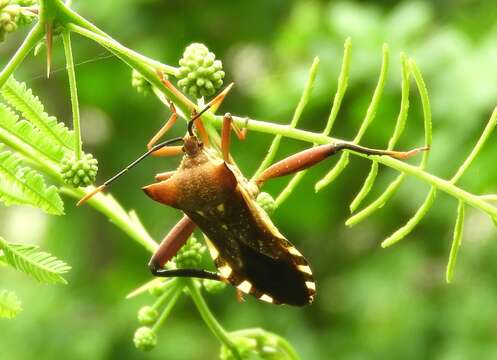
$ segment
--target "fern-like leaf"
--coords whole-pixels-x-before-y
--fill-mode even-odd
[[[15,109],[22,113],[23,117],[29,121],[53,141],[68,149],[73,149],[74,139],[74,133],[61,123],[57,121],[55,117],[49,115],[44,111],[44,107],[37,96],[33,95],[32,90],[28,88],[25,83],[18,82],[11,76],[0,91],[6,101]]]
[[[5,290],[0,290],[0,318],[8,318],[10,319],[16,317],[22,310],[20,301],[15,293],[11,291]]]
[[[5,262],[14,268],[31,276],[40,282],[45,283],[67,283],[67,282],[62,275],[68,272],[71,268],[68,264],[61,260],[60,260],[48,253],[39,251],[37,246],[33,245],[29,245],[9,243],[0,237],[0,249],[4,251]]]
[[[42,175],[35,170],[22,166],[20,157],[8,151],[0,152],[0,199],[7,205],[15,204],[26,205],[30,205],[41,209],[47,213],[61,216],[64,212],[64,208],[62,200],[59,195],[56,186],[51,186],[47,187]]]
[[[0,103],[0,136],[3,130],[12,136],[16,137],[29,146],[33,148],[43,156],[52,161],[59,163],[63,158],[65,154],[63,147],[53,141],[43,133],[36,128],[29,122],[25,120],[19,120],[19,118],[10,107],[4,104]]]

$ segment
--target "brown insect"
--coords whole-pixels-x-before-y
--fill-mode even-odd
[[[184,155],[178,170],[155,175],[157,182],[143,188],[146,194],[156,201],[180,210],[185,214],[163,240],[148,264],[152,274],[161,277],[191,277],[217,280],[230,283],[243,293],[252,295],[266,302],[302,306],[312,302],[316,292],[316,286],[310,266],[302,254],[279,232],[265,212],[256,202],[260,187],[268,180],[297,172],[310,167],[341,150],[346,149],[370,155],[388,155],[402,160],[426,148],[402,152],[371,149],[349,143],[326,144],[299,152],[270,166],[253,182],[248,181],[230,159],[230,133],[233,129],[240,139],[244,139],[246,130],[237,129],[229,113],[224,116],[221,139],[221,155],[212,147],[201,121],[201,114],[209,109],[217,109],[229,90],[229,86],[213,100],[198,114],[194,113],[188,124],[188,131],[185,137],[173,139],[157,144],[158,140],[172,127],[178,117],[171,103],[172,116],[148,144],[148,151],[98,188],[80,200],[79,205],[104,188],[149,155],[158,156]],[[208,247],[218,272],[212,272],[201,269],[163,269],[165,263],[170,260],[185,243],[197,226],[206,235]],[[165,85],[177,91],[167,80],[162,79]],[[170,146],[181,141],[183,146]],[[199,136],[194,134],[194,126]]]

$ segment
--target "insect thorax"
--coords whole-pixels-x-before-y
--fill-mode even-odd
[[[225,202],[236,188],[237,180],[221,158],[212,154],[205,149],[192,156],[185,155],[173,179],[177,187],[177,206],[183,210],[194,210],[213,207]]]

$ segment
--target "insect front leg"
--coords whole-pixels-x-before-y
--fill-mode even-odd
[[[171,230],[162,241],[150,260],[149,267],[152,273],[157,276],[163,271],[163,267],[178,251],[182,247],[193,232],[196,227],[196,225],[185,215]]]
[[[177,118],[177,114],[176,109],[173,103],[169,101],[169,106],[171,111],[171,115],[164,125],[152,138],[147,144],[147,149],[150,150],[159,140],[167,131],[169,131],[176,122]]]
[[[178,251],[182,247],[193,232],[196,226],[187,216],[184,216],[173,228],[163,240],[159,247],[153,255],[148,265],[151,272],[154,276],[161,277],[190,277],[215,280],[224,281],[219,274],[202,269],[163,269],[164,266]]]
[[[333,143],[321,145],[310,149],[305,150],[290,156],[272,165],[264,171],[256,180],[259,187],[265,182],[270,179],[288,175],[308,168],[320,162],[330,156],[342,150],[349,150],[368,155],[384,155],[399,159],[406,159],[421,151],[427,151],[428,147],[416,148],[405,152],[382,150],[367,148],[356,144],[343,142],[344,143]]]

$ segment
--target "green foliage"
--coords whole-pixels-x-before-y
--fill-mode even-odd
[[[22,113],[23,117],[35,126],[46,136],[52,141],[68,149],[73,149],[74,143],[74,133],[68,129],[62,123],[58,122],[55,117],[49,115],[44,111],[44,107],[37,96],[34,96],[31,89],[27,88],[26,83],[19,83],[11,76],[0,91],[4,98],[13,108]]]
[[[0,318],[6,318],[10,319],[16,317],[22,310],[21,303],[17,296],[14,292],[6,290],[0,290]]]
[[[68,272],[71,268],[66,263],[45,252],[39,251],[37,246],[33,245],[29,245],[9,243],[0,237],[0,248],[3,252],[5,262],[17,270],[22,272],[30,276],[43,283],[62,283],[66,284],[67,282],[62,275]]]
[[[0,155],[0,199],[7,205],[17,204],[24,205],[29,205],[40,208],[47,213],[55,215],[62,215],[64,211],[63,203],[59,195],[55,186],[47,186],[41,174],[30,168],[22,165],[22,159],[15,154],[9,151],[2,151]]]
[[[2,103],[0,103],[0,132],[4,132],[3,137],[8,137],[10,136],[16,138],[21,142],[26,144],[31,147],[49,160],[57,163],[63,159],[65,152],[63,148],[58,144],[52,141],[29,122],[25,120],[20,120],[13,110],[13,109]]]

